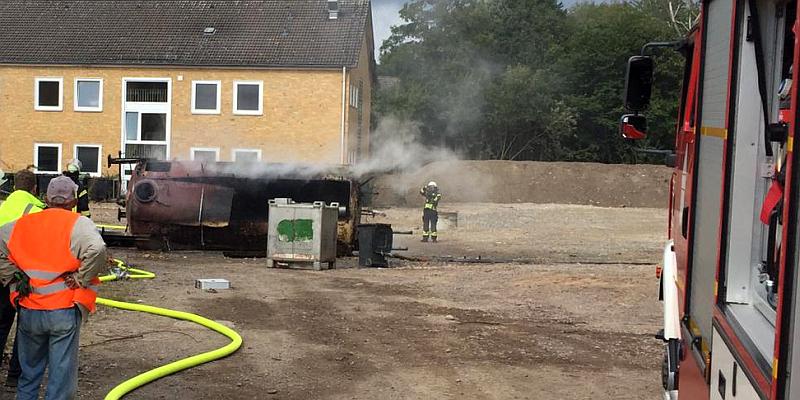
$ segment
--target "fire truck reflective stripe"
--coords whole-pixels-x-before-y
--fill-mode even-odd
[[[786,151],[788,152],[792,152],[793,150],[793,136],[789,136],[787,140]]]
[[[710,354],[710,349],[708,343],[706,339],[702,337],[702,332],[699,327],[694,320],[695,319],[690,318],[688,322],[688,326],[691,333],[694,337],[700,339],[700,351],[704,356]]]
[[[776,380],[778,376],[778,359],[776,358],[773,359],[772,368],[772,376],[773,380]]]
[[[43,280],[53,280],[59,277],[61,273],[49,271],[35,270],[25,270],[25,274],[31,278]]]
[[[60,291],[67,290],[68,286],[63,282],[59,282],[57,283],[51,284],[39,287],[32,288],[32,292],[37,294],[44,295],[52,294]]]
[[[701,128],[701,135],[708,136],[716,137],[724,139],[728,138],[727,137],[727,129],[723,128],[713,127],[707,127],[705,126]]]

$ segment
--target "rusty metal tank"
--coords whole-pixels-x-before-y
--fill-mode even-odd
[[[169,250],[184,249],[224,250],[262,255],[266,252],[269,200],[277,198],[291,198],[298,202],[315,202],[336,203],[345,208],[338,218],[337,251],[340,255],[351,253],[355,244],[355,230],[360,218],[359,183],[341,174],[317,167],[280,164],[183,161],[159,161],[145,160],[136,164],[129,182],[126,200],[126,212],[131,234],[148,240],[138,242],[147,247],[158,247]]]

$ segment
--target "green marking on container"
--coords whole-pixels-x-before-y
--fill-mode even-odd
[[[311,241],[313,238],[313,220],[307,219],[300,219],[294,221],[295,223],[294,227],[295,231],[295,241]]]
[[[278,236],[278,240],[284,242],[311,241],[313,238],[313,221],[309,219],[299,219],[297,220],[284,220],[280,221],[277,227]]]

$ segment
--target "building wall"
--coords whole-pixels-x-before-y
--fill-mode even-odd
[[[358,106],[353,108],[350,97],[354,93],[348,89],[347,125],[347,137],[348,161],[356,161],[366,159],[369,155],[370,125],[373,68],[374,68],[372,45],[370,41],[371,33],[364,36],[359,56],[358,65],[348,73],[348,88],[351,86],[359,88],[360,101],[352,102]],[[367,32],[371,32],[371,26],[369,26]]]
[[[171,138],[170,159],[190,159],[190,147],[220,148],[220,161],[232,161],[232,148],[262,149],[262,161],[285,162],[299,161],[338,164],[341,158],[342,70],[265,70],[181,68],[64,67],[0,66],[0,168],[11,172],[33,163],[34,143],[62,143],[61,165],[73,156],[73,146],[77,144],[102,145],[102,157],[111,154],[116,156],[121,146],[123,121],[122,108],[123,78],[171,78]],[[233,80],[263,80],[263,116],[246,116],[233,114]],[[191,89],[193,80],[221,80],[221,115],[191,114]],[[103,78],[103,112],[78,112],[74,110],[74,82],[75,78]],[[34,90],[36,77],[63,77],[63,111],[34,111]],[[104,174],[116,174],[116,168],[106,170],[103,162]]]

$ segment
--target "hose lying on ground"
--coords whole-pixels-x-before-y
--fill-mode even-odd
[[[127,228],[126,226],[120,225],[97,224],[96,224],[97,227],[102,229],[119,230],[126,230]]]
[[[157,379],[205,363],[226,357],[238,350],[242,343],[242,338],[237,332],[219,323],[195,314],[146,305],[129,303],[103,298],[97,298],[98,304],[125,310],[144,312],[193,322],[213,330],[231,339],[230,343],[218,349],[188,357],[153,369],[138,375],[123,382],[115,387],[106,395],[105,400],[118,400],[128,393]],[[154,279],[156,275],[150,272],[126,266],[123,261],[115,259],[117,266],[112,274],[100,277],[100,281],[111,281],[124,278],[137,279]]]

